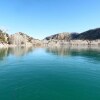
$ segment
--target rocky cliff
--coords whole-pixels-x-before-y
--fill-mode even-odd
[[[25,46],[36,44],[36,39],[35,39],[32,37],[28,36],[28,35],[21,32],[17,32],[19,33],[16,33],[12,35],[9,36],[9,44],[18,45],[27,45]]]
[[[20,33],[16,33],[14,34],[9,36],[9,44],[18,45],[27,45],[31,43],[32,43],[33,38],[30,37],[23,33],[19,32]]]

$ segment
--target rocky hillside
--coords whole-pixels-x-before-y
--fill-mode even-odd
[[[34,45],[40,45],[41,44],[40,40],[34,38],[29,36],[28,35],[21,32],[17,33],[14,34],[9,36],[9,42],[10,44],[19,45],[27,45],[25,46]]]
[[[65,40],[69,41],[71,38],[71,37],[70,33],[62,32],[64,33],[60,33],[46,37],[44,40]]]
[[[46,40],[67,40],[65,41],[74,40],[95,40],[100,39],[100,28],[95,29],[90,30],[80,33],[65,33],[67,32],[63,33],[60,33],[46,37],[46,38],[43,39]]]
[[[64,40],[69,41],[75,39],[77,39],[79,35],[78,33],[74,33],[62,32],[64,33],[60,33],[53,35],[49,36],[43,39],[46,40]]]
[[[100,28],[98,28],[96,29],[88,30],[88,31],[80,33],[60,33],[46,37],[45,39],[44,37],[43,43],[46,45],[51,45],[49,46],[54,45],[100,45]]]
[[[9,35],[1,30],[0,31],[0,46],[1,46],[5,45],[3,46],[7,45],[5,46],[10,45],[14,45],[21,46],[19,45],[27,46],[31,46],[29,45],[33,46],[32,45],[38,46],[41,45],[41,41],[32,37],[28,36],[28,35],[21,32],[16,33],[11,35]]]
[[[20,33],[16,33],[14,34],[9,36],[10,40],[9,38],[9,44],[20,45],[28,45],[32,43],[34,39],[31,37],[23,33],[19,32]]]
[[[77,39],[86,40],[95,40],[100,39],[100,28],[96,28],[98,29],[94,29],[86,31],[82,33],[78,34]]]

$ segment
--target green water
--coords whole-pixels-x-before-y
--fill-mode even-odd
[[[37,48],[15,47],[17,48],[1,49],[0,50],[0,100],[100,100],[100,49],[95,49],[87,48],[89,49],[63,48],[65,47],[57,48],[58,47],[50,48]]]

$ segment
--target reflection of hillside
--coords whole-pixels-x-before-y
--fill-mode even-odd
[[[15,55],[16,56],[24,56],[24,55],[33,51],[33,48],[31,47],[22,47],[18,46],[20,47],[9,48],[11,54]]]
[[[93,48],[95,49],[91,48],[87,47],[88,48],[76,48],[68,47],[70,48],[62,47],[50,47],[46,49],[47,54],[48,53],[52,53],[53,55],[66,56],[70,55],[71,56],[80,56],[88,58],[92,60],[95,60],[100,61],[100,48]]]
[[[66,55],[70,55],[70,49],[69,48],[59,47],[50,47],[46,49],[46,52],[51,53],[55,55],[66,56]]]
[[[73,50],[71,53],[72,56],[80,56],[88,58],[91,60],[95,60],[100,61],[100,50],[98,49],[86,49],[88,50],[84,49],[86,50],[80,50],[76,51],[78,50]]]
[[[0,48],[0,60],[2,60],[9,55],[9,53],[7,48]]]
[[[14,47],[10,48],[0,48],[0,60],[2,60],[10,54],[14,55],[15,56],[24,56],[24,55],[33,51],[33,48],[31,47]]]

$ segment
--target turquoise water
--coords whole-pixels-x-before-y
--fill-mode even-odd
[[[100,49],[89,49],[91,48],[86,49],[66,48],[63,47],[59,48],[56,47],[52,48],[35,48],[15,47],[17,48],[1,49],[0,50],[0,100],[100,100]]]

